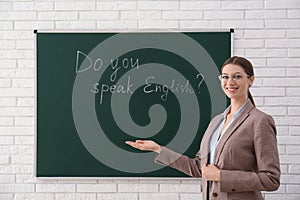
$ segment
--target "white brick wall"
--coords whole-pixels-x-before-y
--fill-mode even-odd
[[[33,122],[34,114],[34,40],[33,29],[59,29],[72,30],[76,29],[95,30],[104,30],[158,27],[163,28],[197,28],[206,29],[235,28],[235,54],[248,57],[253,63],[255,67],[256,81],[251,90],[258,106],[262,110],[274,116],[277,125],[279,150],[282,170],[281,186],[277,192],[265,192],[265,200],[293,200],[300,199],[300,48],[300,0],[249,0],[245,1],[227,0],[170,0],[155,1],[145,0],[88,0],[5,0],[0,2],[0,200],[30,200],[34,199],[49,200],[162,200],[201,200],[200,186],[198,181],[160,180],[134,180],[128,179],[106,181],[102,180],[38,180],[33,176],[34,132]]]

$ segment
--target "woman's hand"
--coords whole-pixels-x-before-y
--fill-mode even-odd
[[[202,170],[202,177],[204,177],[206,179],[210,181],[220,181],[221,177],[220,176],[220,171],[216,166],[212,165],[203,165]]]
[[[147,140],[136,140],[135,142],[131,141],[126,141],[125,143],[135,148],[145,151],[152,151],[158,153],[160,153],[161,149],[161,146],[154,142],[155,141]]]

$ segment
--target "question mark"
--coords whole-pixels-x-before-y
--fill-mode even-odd
[[[204,80],[204,76],[201,74],[197,74],[196,78],[199,79],[197,78],[201,77],[201,81],[199,82],[198,86],[199,90],[202,83]],[[201,93],[200,90],[199,93]]]

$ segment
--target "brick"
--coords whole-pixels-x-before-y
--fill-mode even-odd
[[[286,153],[286,149],[285,145],[279,145],[277,146],[278,148],[279,155],[285,155]]]
[[[12,155],[11,158],[11,163],[14,164],[34,164],[34,159],[32,155]]]
[[[266,194],[265,196],[265,200],[296,200],[300,199],[300,195],[294,194]]]
[[[180,20],[189,19],[202,19],[203,15],[202,17],[202,12],[196,11],[163,11],[162,14],[162,18],[165,19],[170,19],[168,20],[176,19]]]
[[[34,137],[32,136],[15,136],[15,144],[18,145],[16,144],[26,145],[30,145],[34,144]]]
[[[14,143],[14,137],[10,136],[0,136],[0,145],[10,145]]]
[[[176,20],[141,20],[139,21],[138,22],[138,27],[141,28],[178,28],[178,21]]]
[[[3,193],[3,192],[10,193],[17,192],[15,193],[24,192],[34,192],[34,185],[32,184],[25,184],[27,185],[21,184],[0,184],[0,192]]]
[[[221,28],[221,21],[219,20],[204,20],[206,21],[202,20],[201,21],[197,20],[182,20],[184,21],[180,21],[180,28]]]
[[[20,11],[27,10],[31,10],[35,11],[36,10],[40,11],[45,10],[53,10],[54,6],[52,2],[14,2],[13,6],[13,10]]]
[[[55,10],[59,11],[60,10],[64,10],[62,11],[69,10],[95,10],[96,6],[95,2],[55,2]]]
[[[0,135],[32,135],[34,131],[33,132],[33,127],[12,127],[6,126],[8,127],[3,126],[1,127],[0,128]]]
[[[33,173],[33,169],[32,165],[27,165],[24,164],[20,165],[0,165],[0,174],[24,174]],[[1,190],[0,188],[0,192],[1,194]],[[1,184],[0,187],[1,189]]]
[[[0,24],[0,30],[12,30],[13,28],[13,23],[9,21],[1,21]]]
[[[13,175],[0,175],[0,183],[14,183],[15,181],[15,176]],[[1,200],[1,195],[0,198]]]
[[[34,41],[30,40],[17,40],[16,43],[16,49],[34,49],[35,47]]]
[[[289,135],[289,131],[288,126],[282,126],[276,125],[277,133],[278,136],[288,136]]]
[[[57,180],[53,179],[45,180],[36,178],[34,175],[35,174],[16,174],[16,183],[32,183],[49,184],[57,184]]]
[[[283,184],[294,184],[292,183],[299,184],[300,182],[300,175],[282,175],[281,182]]]
[[[120,19],[131,20],[135,19],[148,20],[162,19],[162,15],[161,11],[120,11],[121,16]]]
[[[269,48],[276,47],[300,47],[300,39],[266,39],[265,42],[265,47]]]
[[[136,10],[137,6],[137,2],[135,1],[115,1],[111,2],[107,1],[102,1],[104,2],[97,2],[97,10]]]
[[[47,29],[54,29],[54,22],[48,21],[16,21],[14,26],[15,30],[24,30]]]
[[[156,192],[160,191],[157,189],[159,188],[158,184],[118,184],[118,191],[121,192]]]
[[[288,115],[291,116],[299,116],[300,114],[300,107],[289,107],[288,110]]]
[[[285,96],[285,89],[283,88],[270,88],[264,87],[262,88],[251,88],[251,92],[253,96],[263,96],[261,97],[270,96]]]
[[[286,88],[286,96],[300,96],[300,88]]]
[[[34,118],[32,117],[15,117],[15,122],[14,120],[15,125],[19,126],[26,125],[24,126],[29,125],[34,125]]]
[[[292,126],[290,129],[290,135],[300,135],[300,127],[298,126]]]
[[[277,137],[278,141],[278,144],[288,144],[286,145],[292,144],[290,145],[295,144],[300,144],[300,137],[298,136],[279,136]]]
[[[248,57],[255,57],[253,56],[260,57],[283,57],[287,56],[287,51],[284,49],[245,49],[245,56]]]
[[[55,23],[55,27],[58,29],[95,29],[96,27],[96,23],[92,21],[56,21]]]
[[[17,101],[17,105],[20,106],[34,106],[34,99],[32,98],[18,98]]]
[[[263,7],[263,2],[261,1],[222,1],[222,6],[221,8],[225,10],[227,9],[228,10],[243,9],[247,10],[252,9],[262,9]]]
[[[256,106],[262,106],[264,101],[265,100],[261,97],[254,97],[256,96],[253,97],[255,102]]]
[[[288,154],[292,154],[296,155],[299,154],[300,150],[300,146],[286,146],[286,153]]]
[[[300,29],[291,29],[287,30],[287,37],[290,38],[300,38]]]
[[[284,116],[288,113],[287,112],[285,107],[258,107],[260,110],[270,115],[275,116]]]
[[[280,9],[289,8],[293,9],[294,8],[299,8],[300,6],[300,2],[297,0],[266,0],[265,4],[265,8],[268,9],[275,9],[279,8]]]
[[[65,11],[61,12],[62,11],[58,12],[38,12],[38,19],[41,20],[77,20],[78,18],[78,13],[74,11]]]
[[[244,12],[242,11],[204,11],[203,14],[203,19],[222,19],[220,20],[229,19],[243,19],[244,17]],[[198,13],[200,12],[198,11],[197,11]]]
[[[160,184],[160,191],[163,192],[174,192],[178,193],[183,192],[188,193],[199,192],[201,191],[200,186],[199,184],[187,184],[183,185],[179,184]]]
[[[275,120],[276,124],[279,125],[299,125],[300,117],[276,117]]]
[[[13,40],[0,40],[0,43],[1,49],[14,49],[16,46],[16,42]],[[0,24],[1,26],[1,22]]]
[[[278,28],[282,29],[293,28],[300,28],[300,20],[292,19],[277,19],[275,20],[265,20],[265,28]]]
[[[80,12],[79,15],[79,20],[97,20],[114,19],[118,19],[119,17],[119,13],[116,11],[104,11],[98,12],[100,11],[96,11],[94,12]]]
[[[176,1],[138,1],[137,9],[140,10],[178,10],[179,8],[179,3]]]
[[[0,2],[0,11],[11,10],[12,10],[13,6],[12,2]]]
[[[11,79],[7,79],[1,78],[0,81],[0,87],[4,87],[3,88],[7,87],[11,87]]]
[[[9,126],[13,125],[13,118],[11,117],[0,117],[0,126]]]
[[[0,106],[15,106],[16,104],[16,99],[14,98],[0,98]]]
[[[288,172],[287,165],[280,165],[281,173],[283,174],[287,174]]]
[[[115,194],[97,194],[97,199],[106,200],[138,200],[138,194],[122,193],[117,193]]]
[[[145,193],[143,194],[139,194],[139,200],[160,200],[164,199],[175,200],[179,200],[179,196],[178,194],[162,193],[153,194],[151,193]]]
[[[286,10],[245,10],[245,19],[275,19],[286,18],[287,12]]]
[[[12,86],[12,87],[25,88],[29,88],[27,87],[33,88],[34,86],[34,79],[29,78],[25,78],[21,79],[19,78],[17,79],[13,79]]]
[[[248,30],[246,29],[244,34],[244,38],[275,38],[285,38],[285,30],[272,30],[268,29],[258,30]]]
[[[284,68],[254,68],[254,70],[255,78],[260,77],[284,77],[286,74],[286,69]]]
[[[294,173],[299,174],[300,172],[300,165],[289,165],[289,173]]]
[[[290,18],[300,18],[300,10],[299,9],[297,10],[288,10],[287,13],[287,17]]]
[[[43,200],[41,199],[48,200],[54,200],[54,194],[46,194],[30,193],[18,193],[16,194],[15,195],[15,199],[13,200]]]
[[[24,146],[18,145],[20,146],[0,146],[0,155],[33,155],[33,147],[29,146]]]
[[[34,51],[32,50],[0,50],[0,58],[10,59],[13,58],[34,58]]]
[[[97,21],[97,29],[134,29],[138,27],[137,21],[129,20],[115,20],[107,21],[109,20],[104,21],[104,20],[102,21]]]
[[[262,20],[222,20],[222,27],[225,28],[230,28],[234,27],[236,29],[248,29],[263,28],[264,26],[264,21]]]
[[[202,200],[202,194],[200,193],[198,194],[180,194],[180,200]]]
[[[1,11],[3,12],[0,12],[0,19],[1,21],[14,20],[36,20],[37,18],[36,12],[22,11],[12,12],[14,11],[9,12],[5,11]]]
[[[14,59],[0,59],[0,69],[5,68],[16,68],[17,65],[17,61]]]
[[[34,68],[34,64],[35,65],[33,60],[32,59],[28,60],[30,59],[18,59],[18,64],[17,62],[18,68]]]
[[[258,89],[258,88],[263,86],[263,78],[257,77],[256,77],[252,87],[251,86],[250,90]]]
[[[262,39],[238,39],[234,40],[234,47],[237,48],[263,48],[264,46],[264,40]]]
[[[10,163],[10,157],[8,156],[0,156],[0,165],[6,165]]]
[[[267,59],[263,58],[249,57],[249,61],[251,62],[254,67],[254,69],[255,71],[257,67],[266,67],[266,60]]]
[[[279,155],[280,159],[280,163],[283,164],[300,164],[300,156],[298,155],[293,155],[289,154],[291,155]]]
[[[105,192],[109,193],[107,192],[116,192],[117,190],[117,185],[115,184],[77,184],[77,192],[95,192],[100,193]]]
[[[283,67],[281,66],[290,67],[295,67],[299,66],[300,60],[300,58],[268,58],[267,61],[267,66],[274,67]]]
[[[0,38],[1,39],[16,39],[14,40],[19,39],[32,39],[34,38],[34,34],[33,36],[32,31],[17,31],[13,30],[15,31],[1,31]]]
[[[291,57],[299,57],[300,53],[300,49],[289,49],[288,52],[288,56]]]
[[[0,107],[0,116],[33,116],[34,114],[34,109],[30,107],[29,108],[19,107]]]
[[[288,185],[286,186],[287,188],[286,192],[287,190],[287,193],[296,193],[300,194],[299,185]]]
[[[200,10],[198,11],[207,10],[220,10],[221,8],[221,2],[219,1],[180,1],[180,10]]]
[[[55,192],[55,193],[62,192],[62,193],[75,192],[76,188],[75,184],[36,184],[36,192],[40,193]]]
[[[263,82],[264,85],[267,86],[300,86],[300,79],[298,78],[293,78],[289,77],[291,78],[265,78]]]

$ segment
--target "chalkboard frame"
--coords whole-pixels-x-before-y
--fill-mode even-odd
[[[37,89],[38,81],[37,66],[38,68],[37,59],[37,33],[127,33],[131,31],[129,30],[118,29],[108,30],[50,30],[46,30],[40,29],[42,30],[33,30],[35,36],[34,41],[35,46],[34,51],[35,58],[34,61],[34,75],[35,73],[34,84],[34,175],[37,179],[44,180],[104,180],[116,180],[114,179],[123,180],[142,180],[140,179],[147,180],[185,180],[200,181],[201,179],[190,177],[116,177],[102,177],[96,176],[92,177],[88,176],[84,177],[78,176],[69,177],[57,176],[37,176],[37,165],[38,161],[37,156],[38,145],[37,140],[38,133],[37,128],[37,118],[38,120],[37,111]],[[230,52],[231,56],[233,55],[234,45],[234,28],[226,29],[197,29],[191,28],[193,29],[146,29],[134,30],[135,33],[146,33],[157,32],[161,33],[174,32],[195,32],[199,33],[204,32],[229,32],[231,41]]]

